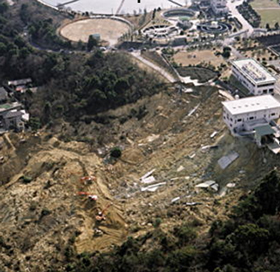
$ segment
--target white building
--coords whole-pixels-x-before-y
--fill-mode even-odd
[[[216,15],[225,14],[227,14],[228,13],[227,0],[211,0],[211,3],[210,4],[213,11]]]
[[[235,77],[239,80],[241,84],[249,90],[249,92],[255,95],[270,94],[274,94],[274,89],[276,81],[276,78],[269,73],[266,69],[253,59],[243,59],[237,60],[232,62],[232,72]]]
[[[230,130],[233,135],[246,133],[255,131],[257,127],[269,126],[269,122],[273,120],[278,119],[280,115],[280,104],[273,96],[269,95],[265,95],[261,96],[256,96],[230,101],[222,102],[223,106],[223,117],[224,121]]]

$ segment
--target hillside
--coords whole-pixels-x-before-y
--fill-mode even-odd
[[[254,187],[258,178],[278,164],[272,154],[265,150],[259,150],[253,143],[231,137],[225,128],[221,118],[221,96],[214,86],[195,87],[192,93],[178,94],[173,89],[140,100],[135,104],[128,105],[102,114],[103,119],[108,118],[109,123],[103,124],[92,121],[90,125],[79,125],[79,134],[89,138],[89,133],[98,141],[84,142],[69,141],[65,142],[58,139],[74,130],[66,122],[59,132],[21,135],[11,134],[2,141],[2,153],[4,160],[0,167],[1,175],[0,199],[1,256],[1,269],[5,271],[22,270],[27,267],[32,271],[46,271],[51,268],[58,270],[78,253],[110,250],[113,245],[121,245],[128,236],[138,237],[152,230],[155,220],[160,220],[162,230],[167,232],[184,222],[199,221],[196,231],[202,234],[206,233],[214,220],[226,218],[231,206],[235,204],[242,192]],[[236,187],[232,189],[223,197],[216,193],[195,189],[194,185],[210,179],[216,181],[222,190],[227,183],[236,183]],[[164,183],[154,192],[141,192],[141,188],[148,187],[139,181],[140,177],[154,168],[155,183]],[[224,171],[217,164],[218,159],[234,150],[239,153],[239,158]],[[118,144],[123,150],[121,158],[115,162],[108,158],[109,149]],[[98,223],[94,217],[112,201],[113,205],[109,208],[106,221]],[[82,196],[77,196],[78,191],[86,191],[98,196],[96,203]],[[80,177],[94,175],[97,179],[88,185],[81,184]],[[145,113],[137,117],[137,112],[145,106]],[[186,202],[200,203],[196,206],[187,206]],[[170,203],[175,197],[182,197],[178,202]],[[210,135],[217,130],[217,135],[211,139]]]

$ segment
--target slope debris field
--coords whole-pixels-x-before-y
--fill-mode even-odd
[[[93,134],[95,138],[103,139],[98,142],[84,143],[71,140],[66,143],[60,140],[60,133],[50,135],[43,132],[37,135],[23,135],[11,134],[1,139],[4,161],[1,165],[0,233],[2,246],[0,266],[3,271],[23,270],[27,267],[32,271],[46,271],[49,267],[58,268],[74,254],[83,252],[106,251],[114,245],[119,245],[125,241],[128,235],[138,236],[152,229],[155,218],[161,218],[163,229],[168,231],[180,222],[196,219],[202,221],[199,231],[203,234],[215,218],[223,218],[227,213],[227,207],[233,204],[244,187],[250,188],[254,181],[269,165],[274,166],[271,155],[256,149],[255,145],[249,142],[235,139],[229,135],[222,121],[220,103],[223,99],[216,88],[211,86],[192,87],[192,92],[184,93],[175,92],[173,88],[155,95],[141,99],[136,103],[103,113],[99,117],[104,119],[110,117],[109,121],[102,124],[92,121],[90,125],[78,124],[80,133],[87,137],[86,133]],[[236,182],[236,188],[222,197],[216,193],[195,189],[196,184],[212,179],[216,181],[222,189],[230,182]],[[235,149],[239,154],[239,158],[223,171],[219,166],[218,159]],[[109,149],[118,144],[122,149],[122,157],[115,162],[108,160]],[[140,178],[152,169],[153,182],[145,184]],[[96,215],[107,206],[106,221],[97,221]],[[99,196],[95,202],[77,192],[87,192]],[[93,176],[96,178],[88,183],[81,182],[81,177]],[[70,137],[73,129],[66,125],[63,134]],[[215,199],[228,204],[216,206]],[[9,172],[12,164],[16,165],[14,172]],[[201,203],[196,208],[187,203]],[[267,163],[262,163],[265,156]],[[214,130],[216,135],[212,137]]]

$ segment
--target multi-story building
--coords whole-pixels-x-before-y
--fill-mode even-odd
[[[280,104],[273,96],[269,95],[264,95],[262,96],[256,96],[239,99],[231,101],[222,102],[223,106],[223,117],[224,121],[230,130],[233,135],[241,134],[245,132],[253,132],[257,127],[264,126],[269,126],[270,121],[274,120],[279,118],[280,114]]]
[[[213,11],[216,15],[221,15],[221,14],[223,15],[228,13],[227,0],[211,0],[210,4]]]
[[[243,59],[237,60],[232,62],[232,73],[240,83],[254,95],[270,94],[274,94],[274,89],[276,81],[276,78],[263,67],[263,66],[253,59]]]

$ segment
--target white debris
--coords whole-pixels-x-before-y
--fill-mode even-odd
[[[216,182],[212,180],[208,180],[210,181],[206,181],[202,183],[196,185],[195,187],[198,188],[208,188],[208,187],[213,185],[217,183]]]
[[[198,108],[200,106],[200,102],[196,107],[195,105],[195,108],[190,111],[187,116],[191,116]]]
[[[211,187],[214,191],[218,191],[219,185],[217,183],[211,186]]]
[[[177,197],[173,199],[172,198],[171,203],[177,202],[176,201],[180,200],[180,197]]]
[[[237,152],[233,151],[228,154],[229,155],[224,156],[218,160],[218,162],[219,166],[223,169],[225,169],[234,161],[239,157],[239,154]]]
[[[185,93],[192,93],[193,91],[193,89],[191,88],[184,88],[182,91]]]
[[[215,181],[211,180],[207,181],[206,181],[202,183],[196,185],[195,187],[198,188],[203,188],[205,189],[210,188],[215,191],[218,191],[219,187],[219,186]]]
[[[140,181],[150,176],[156,169],[154,169],[148,172],[140,178]]]
[[[225,186],[228,188],[232,188],[236,186],[236,184],[234,183],[229,183]]]
[[[189,206],[193,206],[200,205],[203,203],[195,202],[187,202],[186,205]]]
[[[179,166],[178,170],[177,168],[177,172],[180,172],[184,170],[185,169],[184,166],[180,165],[182,166]]]
[[[210,145],[206,145],[206,146],[201,147],[201,150],[205,150],[210,148]]]
[[[219,132],[215,131],[210,135],[210,138],[214,138],[217,134]]]
[[[166,182],[161,182],[163,183],[159,183],[145,187],[141,187],[141,192],[149,191],[150,192],[154,192],[161,186],[166,185]]]
[[[197,155],[194,153],[188,156],[190,157],[188,158],[192,159]]]
[[[145,184],[149,184],[154,182],[157,180],[153,177],[155,176],[149,176],[149,177],[142,179],[141,178],[141,182]]]
[[[153,134],[149,136],[148,135],[147,140],[148,142],[152,142],[160,137],[160,135],[157,135]]]

